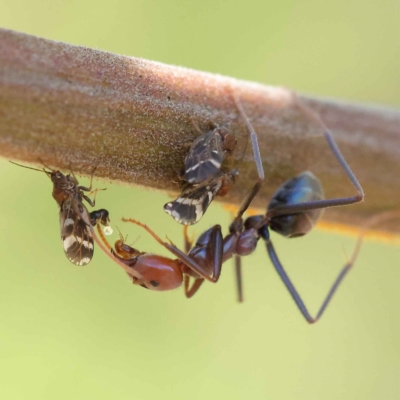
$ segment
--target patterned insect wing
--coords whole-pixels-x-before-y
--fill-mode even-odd
[[[88,264],[92,259],[94,251],[93,238],[91,233],[90,226],[86,220],[90,221],[86,208],[75,198],[72,197],[63,202],[60,208],[60,223],[61,237],[65,254],[70,261],[76,265],[82,266]]]
[[[222,183],[222,179],[216,179],[206,184],[197,186],[191,186],[187,189],[183,191],[177,199],[164,205],[164,211],[175,219],[178,223],[185,225],[192,225],[196,223],[200,220],[215,196],[221,187]]]
[[[187,182],[193,184],[200,183],[214,176],[220,171],[224,155],[222,142],[223,140],[218,128],[217,128],[197,138],[193,143],[185,159],[184,178]]]

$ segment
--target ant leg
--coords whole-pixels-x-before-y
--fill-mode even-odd
[[[184,289],[186,297],[189,298],[193,297],[197,292],[200,287],[204,281],[204,279],[202,278],[198,278],[194,280],[194,282],[190,288],[189,289],[191,277],[187,275],[185,275],[184,280]],[[183,230],[184,230],[184,245],[186,254],[189,253],[189,252],[192,247],[193,239],[189,238],[188,231],[188,226],[186,225]]]
[[[207,259],[212,263],[213,269],[213,273],[211,277],[204,272],[204,268],[174,245],[171,243],[164,242],[159,236],[146,225],[136,220],[132,219],[122,218],[123,222],[131,222],[145,229],[149,233],[150,233],[157,242],[168,250],[173,254],[181,261],[195,272],[202,278],[214,283],[218,281],[222,267],[223,255],[223,240],[220,226],[216,225],[213,227],[208,246],[208,254]]]
[[[258,138],[256,133],[244,111],[240,101],[239,101],[234,94],[233,96],[236,106],[245,122],[248,129],[250,133],[251,143],[252,141],[253,154],[257,169],[258,177],[258,181],[253,187],[251,191],[247,194],[240,207],[236,218],[241,218],[243,214],[247,209],[256,195],[259,191],[265,179],[265,175],[263,167],[262,162],[260,151],[258,143]]]
[[[279,260],[276,253],[271,241],[268,241],[266,245],[269,256],[275,268],[303,316],[307,321],[308,323],[312,324],[318,321],[324,312],[329,303],[336,291],[338,287],[343,280],[346,275],[352,267],[356,259],[357,258],[353,256],[352,258],[342,269],[335,280],[330,289],[317,314],[316,317],[312,317],[308,311],[301,297],[293,284],[287,274]]]
[[[189,288],[190,278],[187,274],[184,279],[184,289],[186,297],[189,298],[193,297],[195,293],[197,293],[198,290],[201,286],[204,281],[204,279],[200,278],[196,279],[190,289]]]
[[[310,210],[353,204],[364,200],[364,192],[360,184],[344,158],[330,133],[325,130],[325,136],[332,151],[346,173],[358,193],[356,196],[313,201],[295,204],[289,204],[275,207],[267,212],[266,219],[270,219],[273,217],[294,213],[304,212]]]
[[[189,237],[188,232],[188,225],[185,225],[183,229],[184,235],[184,242],[185,252],[187,253],[189,252],[191,248],[193,243],[193,239]]]
[[[265,178],[264,170],[263,169],[261,156],[258,143],[258,139],[257,135],[248,118],[244,111],[240,101],[234,96],[233,96],[236,106],[245,122],[250,134],[252,145],[254,157],[259,178],[262,182]]]
[[[187,298],[191,298],[197,291],[201,285],[205,279],[201,279],[195,280],[191,288],[189,290],[190,282],[190,276],[186,275],[184,277],[184,291]],[[186,224],[183,229],[184,235],[184,243],[185,253],[187,254],[190,250],[192,246],[193,241],[192,238],[189,238],[188,231],[188,227]]]
[[[223,239],[220,225],[216,225],[210,229],[212,229],[210,240],[207,246],[208,260],[212,260],[213,270],[213,282],[217,282],[220,276],[223,260]]]
[[[317,322],[321,317],[336,291],[346,275],[353,266],[358,256],[361,246],[363,238],[367,230],[373,226],[386,220],[390,220],[394,218],[400,218],[400,211],[390,211],[379,214],[372,217],[365,223],[361,229],[357,243],[350,259],[342,269],[333,283],[317,314],[315,318],[310,315],[303,301],[287,274],[279,260],[271,241],[266,242],[268,252],[271,260],[274,266],[282,280],[292,297],[303,316],[310,324]]]
[[[240,256],[236,255],[235,256],[235,272],[237,288],[237,294],[239,303],[244,301],[243,292],[242,270],[241,265],[241,260]]]
[[[319,117],[310,109],[300,101],[298,103],[301,108],[315,121],[323,128],[325,137],[332,152],[345,172],[351,182],[357,191],[357,196],[338,198],[294,204],[290,204],[276,207],[273,209],[267,212],[267,219],[269,219],[276,216],[324,208],[339,206],[352,204],[360,202],[364,200],[364,192],[360,184],[339,149],[331,134]]]
[[[350,180],[357,191],[359,195],[352,198],[356,199],[361,198],[357,201],[362,201],[364,198],[364,192],[360,184],[346,161],[340,151],[332,135],[327,127],[318,114],[315,112],[301,100],[298,97],[295,93],[293,93],[295,98],[297,102],[298,107],[313,120],[323,129],[325,137],[331,150]]]

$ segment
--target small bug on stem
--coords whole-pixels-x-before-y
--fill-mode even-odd
[[[81,186],[73,173],[65,175],[58,170],[53,170],[45,166],[41,169],[34,168],[18,164],[14,162],[10,161],[11,163],[21,167],[45,173],[51,180],[53,184],[53,189],[52,194],[59,207],[60,231],[64,251],[68,260],[77,265],[82,266],[87,264],[91,261],[94,251],[91,223],[99,217],[99,222],[103,225],[108,226],[109,219],[105,215],[104,210],[100,210],[89,213],[83,202],[85,199],[93,208],[95,205],[95,200],[97,192],[104,189],[96,189],[92,192],[92,182],[94,170],[92,172],[89,187]],[[94,193],[93,201],[84,192]],[[111,228],[107,227],[109,233]]]
[[[189,150],[185,159],[182,177],[183,184],[181,188],[182,192],[177,199],[164,205],[164,211],[171,216],[178,222],[184,225],[191,225],[200,221],[215,196],[223,197],[228,193],[234,184],[235,180],[238,175],[238,170],[228,167],[226,160],[231,160],[236,147],[237,142],[234,136],[230,133],[221,128],[217,127],[204,134],[203,134],[194,141]],[[254,151],[258,151],[257,136],[253,128],[249,129]],[[240,113],[244,114],[239,100],[234,96],[232,96]],[[245,119],[247,127],[251,126],[246,119]]]

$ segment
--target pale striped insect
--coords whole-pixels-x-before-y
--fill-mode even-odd
[[[164,211],[173,217],[178,223],[185,225],[191,225],[197,223],[202,217],[215,196],[223,196],[227,194],[235,182],[235,179],[238,174],[238,170],[232,170],[231,172],[225,173],[220,172],[215,176],[208,180],[197,185],[186,185],[177,199],[164,205]]]
[[[32,168],[12,162],[14,164],[26,168],[46,173],[50,178],[53,184],[53,190],[52,194],[59,207],[60,234],[64,252],[69,261],[76,265],[82,266],[87,264],[91,261],[94,251],[94,243],[92,235],[92,226],[97,219],[102,225],[109,225],[108,213],[104,216],[101,210],[95,211],[90,214],[83,202],[84,198],[93,208],[95,204],[96,191],[104,189],[96,189],[94,192],[94,198],[92,201],[84,192],[92,192],[92,175],[89,187],[80,186],[76,178],[73,173],[65,175],[61,172],[57,170],[53,170],[47,167],[50,170]],[[99,219],[99,214],[103,217]]]

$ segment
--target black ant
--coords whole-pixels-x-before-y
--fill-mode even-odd
[[[311,172],[306,171],[287,181],[280,186],[272,197],[265,215],[253,216],[243,221],[243,215],[258,192],[264,179],[264,173],[254,131],[243,110],[238,107],[252,135],[252,141],[259,179],[244,199],[234,220],[230,226],[228,235],[223,239],[220,225],[215,225],[200,236],[192,249],[185,229],[185,253],[171,243],[164,242],[147,226],[133,219],[122,219],[143,227],[162,245],[178,258],[173,260],[164,257],[142,253],[126,245],[121,241],[117,242],[116,249],[112,251],[114,257],[142,275],[153,285],[144,287],[154,290],[168,290],[178,287],[184,281],[185,293],[187,297],[193,296],[204,281],[217,282],[221,272],[222,263],[234,256],[237,271],[239,300],[242,300],[241,257],[251,254],[256,248],[260,237],[264,240],[272,263],[305,319],[310,323],[315,323],[322,315],[335,292],[354,262],[355,257],[343,267],[333,284],[315,318],[310,315],[304,303],[281,264],[270,239],[269,229],[289,238],[299,237],[308,233],[314,226],[324,208],[353,204],[364,200],[363,190],[341,153],[329,131],[317,117],[313,117],[324,129],[324,135],[331,150],[357,191],[355,196],[325,200],[321,183]],[[193,284],[189,289],[190,277],[196,278]]]

